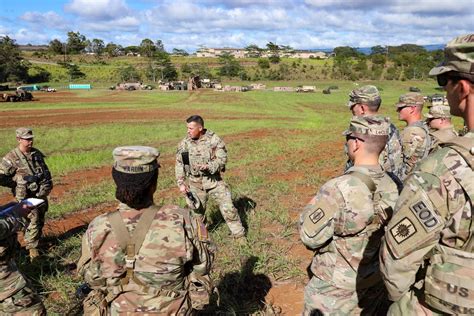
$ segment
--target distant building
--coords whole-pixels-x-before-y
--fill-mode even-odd
[[[246,49],[238,48],[201,48],[196,51],[196,57],[216,58],[225,53],[227,53],[237,58],[246,58],[248,53]],[[320,59],[327,59],[328,55],[324,52],[318,51],[296,50],[289,52],[281,51],[280,54],[282,57],[307,59],[311,58]],[[267,50],[263,50],[261,57],[268,57],[272,54]]]

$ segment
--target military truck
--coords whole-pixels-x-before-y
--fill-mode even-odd
[[[14,93],[6,93],[0,94],[1,97],[4,102],[13,102],[32,101],[33,99],[33,95],[29,92],[21,89],[17,89]]]

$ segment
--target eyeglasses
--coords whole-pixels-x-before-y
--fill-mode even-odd
[[[361,138],[350,135],[346,135],[346,142],[348,142],[350,140],[358,140],[362,142],[365,142],[365,140]]]

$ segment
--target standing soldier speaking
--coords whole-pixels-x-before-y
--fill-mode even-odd
[[[225,169],[225,165],[227,161],[227,152],[224,141],[213,132],[204,128],[204,122],[201,116],[197,115],[193,115],[186,120],[187,124],[187,136],[182,140],[178,146],[176,157],[175,172],[178,186],[181,193],[186,194],[188,202],[192,202],[194,209],[199,213],[204,213],[208,196],[212,197],[218,202],[220,211],[228,226],[233,237],[237,239],[244,238],[245,231],[237,211],[232,202],[230,189],[226,183],[222,179],[221,174]]]
[[[43,153],[33,147],[33,141],[34,137],[33,132],[30,128],[22,127],[16,130],[16,137],[18,146],[3,157],[0,167],[5,175],[11,177],[14,183],[12,191],[16,199],[20,201],[26,198],[35,197],[45,200],[45,203],[40,207],[32,211],[28,216],[30,221],[26,229],[24,239],[25,239],[26,247],[29,251],[30,259],[33,259],[39,256],[38,246],[45,220],[45,215],[48,209],[48,204],[47,197],[51,191],[53,186],[51,175],[45,162]]]
[[[389,315],[421,315],[474,314],[474,219],[473,215],[474,183],[474,34],[457,37],[448,43],[445,49],[445,60],[443,64],[430,70],[430,75],[437,77],[438,84],[446,90],[451,114],[464,118],[469,131],[464,137],[455,136],[443,144],[418,165],[408,178],[396,206],[394,214],[386,230],[380,253],[381,270],[390,299],[394,301],[389,311]]]

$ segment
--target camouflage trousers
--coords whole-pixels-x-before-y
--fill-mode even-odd
[[[232,202],[231,194],[230,189],[227,184],[223,181],[219,181],[216,187],[212,189],[207,190],[203,190],[194,186],[190,185],[190,190],[199,198],[201,205],[197,212],[204,214],[206,208],[207,200],[209,196],[215,200],[218,203],[220,211],[230,230],[233,236],[238,237],[245,235],[245,230],[243,226],[237,210],[234,206]]]
[[[24,237],[25,242],[26,246],[26,249],[31,249],[38,248],[39,241],[42,235],[42,230],[44,226],[45,222],[45,215],[48,210],[49,205],[47,198],[42,198],[46,201],[42,206],[30,212],[28,216],[29,223],[26,227]]]
[[[320,315],[385,315],[388,307],[388,302],[386,290],[382,282],[371,287],[354,291],[338,288],[331,284],[313,276],[305,288],[304,295],[304,308],[303,315],[311,316]]]
[[[441,312],[427,306],[424,302],[420,302],[419,297],[423,296],[422,290],[409,291],[397,301],[392,303],[390,307],[387,315],[401,316],[402,315],[427,315],[431,316],[440,315],[446,315],[446,313]]]
[[[9,262],[0,262],[0,315],[46,315],[46,310],[40,298],[31,287],[25,278],[18,269],[12,258]]]

